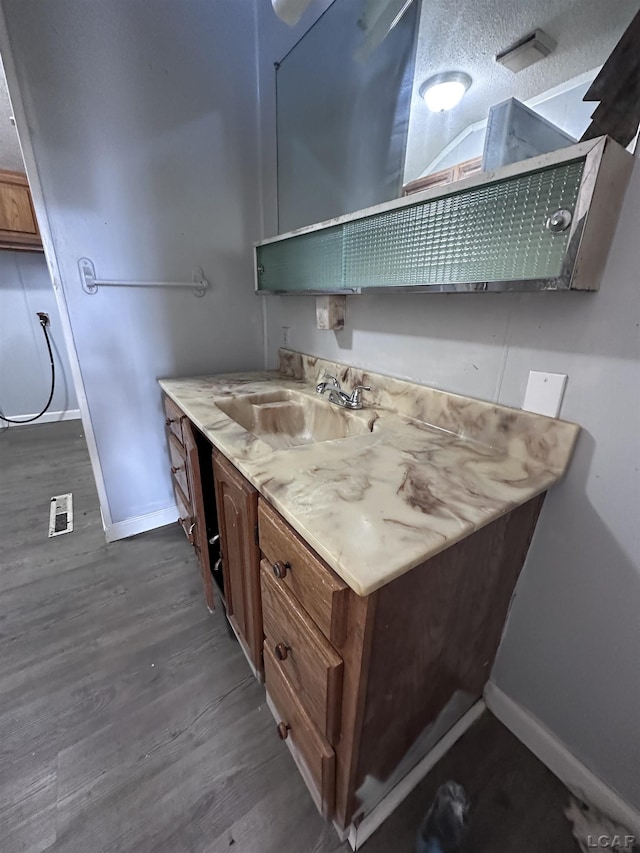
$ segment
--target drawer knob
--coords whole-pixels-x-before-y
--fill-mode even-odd
[[[165,420],[165,425],[168,427],[174,422],[172,418],[166,417]]]
[[[276,577],[280,579],[285,578],[288,571],[292,569],[289,563],[280,560],[273,563],[273,572]]]
[[[284,643],[280,642],[275,647],[275,653],[278,660],[283,661],[287,659],[289,651],[292,650],[290,646]]]
[[[182,469],[185,466],[172,466],[170,470],[171,470],[171,473],[175,475],[178,471]]]
[[[287,739],[290,728],[289,724],[282,722],[280,722],[277,726],[278,735],[281,740],[285,740]]]

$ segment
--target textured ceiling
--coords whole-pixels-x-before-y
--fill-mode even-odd
[[[11,121],[12,111],[3,69],[0,64],[0,168],[15,171],[25,172],[16,130]]]
[[[526,3],[493,0],[422,0],[405,172],[407,181],[417,176],[452,139],[469,125],[487,117],[489,107],[511,97],[527,100],[603,63],[640,7],[640,0],[530,0]],[[468,72],[473,82],[461,104],[449,112],[436,114],[429,112],[418,94],[419,87],[430,75],[449,70]],[[496,54],[536,28],[542,29],[554,38],[558,45],[554,53],[516,75],[494,61]]]

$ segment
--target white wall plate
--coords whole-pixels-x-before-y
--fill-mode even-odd
[[[522,407],[524,410],[551,417],[558,417],[564,394],[568,375],[534,371],[530,371],[529,378]]]

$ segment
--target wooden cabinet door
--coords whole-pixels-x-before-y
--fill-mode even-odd
[[[435,172],[417,179],[406,184],[403,188],[403,196],[407,196],[411,194],[435,187],[442,186],[461,180],[473,174],[481,171],[482,167],[482,157],[477,157],[459,163],[446,169]]]
[[[213,458],[216,499],[219,528],[221,540],[227,615],[249,659],[259,674],[263,673],[262,654],[262,617],[259,574],[259,550],[257,542],[257,513],[258,493],[238,471],[219,452],[214,451]]]
[[[5,248],[17,250],[42,251],[42,244],[36,219],[26,175],[21,173],[4,170],[0,170],[0,248]]]
[[[198,450],[193,431],[193,427],[187,417],[182,420],[182,433],[186,455],[186,472],[191,498],[195,526],[192,532],[193,538],[193,545],[199,560],[206,602],[210,610],[214,609],[213,581],[210,568],[209,551],[203,494],[200,472],[200,463]]]
[[[456,181],[461,180],[471,175],[482,171],[482,157],[478,157],[462,162],[454,166],[454,173],[453,180]]]

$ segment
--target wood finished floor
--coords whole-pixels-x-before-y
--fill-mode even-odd
[[[263,688],[254,681],[236,642],[230,639],[221,612],[209,615],[204,605],[195,560],[181,530],[173,526],[110,545],[105,544],[86,446],[78,421],[8,429],[0,439],[0,853],[222,853],[327,853],[350,850],[319,817],[286,748],[275,736],[273,719],[265,704]],[[469,851],[477,853],[577,852],[562,810],[567,798],[564,787],[490,715],[483,716],[364,847],[365,853],[412,853],[417,826],[440,782],[453,777],[467,788],[474,805]],[[52,539],[47,537],[50,496],[70,491],[74,494],[75,532]]]

